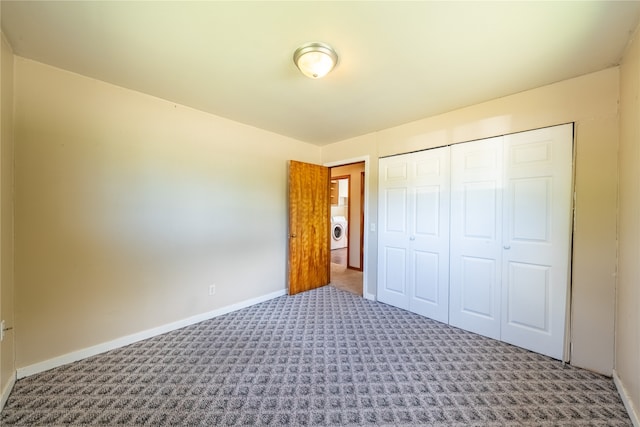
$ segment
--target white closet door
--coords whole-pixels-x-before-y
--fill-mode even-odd
[[[451,147],[451,232],[450,255],[450,304],[449,323],[454,326],[500,340],[502,250],[503,138],[497,137],[488,139],[455,145]]]
[[[415,172],[413,181],[414,197],[410,215],[412,221],[409,238],[412,260],[408,278],[410,286],[410,311],[446,323],[448,322],[449,259],[449,217],[450,173],[450,147],[446,147],[417,153],[413,156]]]
[[[448,268],[449,236],[449,146],[437,149],[380,159],[379,166],[379,213],[378,300],[444,322],[448,321]]]
[[[381,158],[379,162],[379,188],[378,272],[377,300],[404,309],[409,309],[409,297],[407,279],[410,255],[409,250],[409,205],[412,195],[410,171],[413,166],[410,154]]]
[[[502,340],[558,359],[563,359],[565,323],[569,285],[569,263],[571,244],[571,190],[573,125],[564,125],[505,136],[505,175],[503,276],[502,297]]]

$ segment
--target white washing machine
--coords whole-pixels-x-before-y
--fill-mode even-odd
[[[331,223],[331,250],[343,248],[347,247],[347,239],[348,235],[347,230],[347,219],[343,216],[333,216]]]

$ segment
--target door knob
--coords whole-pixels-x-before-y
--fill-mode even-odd
[[[510,246],[509,245],[505,245],[504,248],[505,250],[509,250],[510,248]]]
[[[415,240],[415,236],[410,236],[410,240],[413,241]]]
[[[291,238],[295,238],[298,236],[295,234],[291,234],[290,236]]]

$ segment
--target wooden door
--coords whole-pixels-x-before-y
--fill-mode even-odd
[[[573,128],[571,124],[505,136],[505,191],[504,200],[502,314],[502,340],[521,347],[559,359],[563,358],[566,313],[570,279],[572,150]]]
[[[293,295],[297,293],[317,288],[328,284],[330,279],[330,171],[328,167],[294,161],[290,161],[289,170],[289,246],[288,269],[289,295]]]

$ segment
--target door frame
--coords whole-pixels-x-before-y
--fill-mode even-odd
[[[365,181],[364,182],[364,206],[363,204],[364,217],[363,226],[365,231],[369,229],[365,224],[369,224],[371,209],[369,205],[370,200],[370,190],[371,186],[370,180],[371,176],[370,171],[370,156],[367,155],[323,163],[322,165],[331,168],[356,163],[364,162]],[[369,232],[362,233],[364,249],[361,254],[363,258],[362,268],[363,286],[363,298],[374,301],[376,300],[376,290],[371,292],[368,285],[369,261],[369,243],[370,239]],[[377,280],[374,280],[374,285]]]

